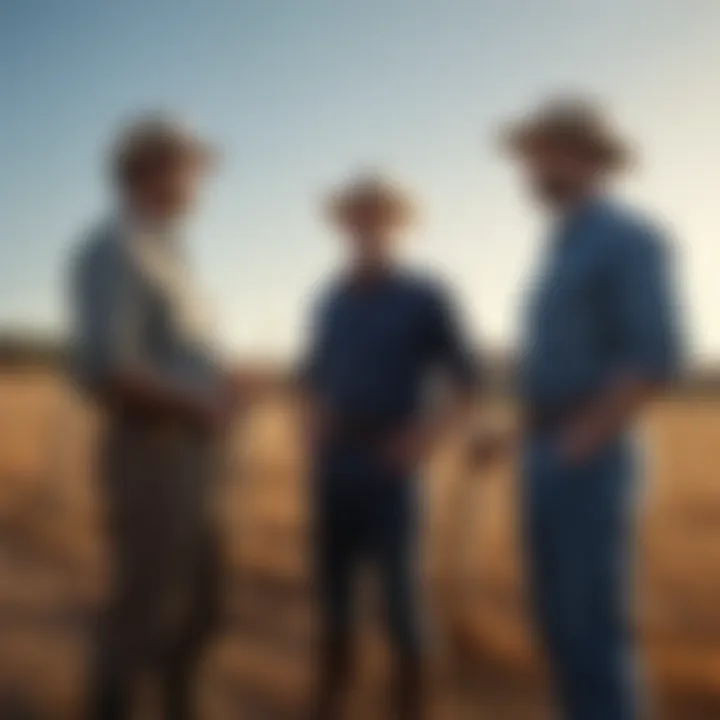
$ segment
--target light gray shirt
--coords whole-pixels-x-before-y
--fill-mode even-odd
[[[148,233],[128,222],[111,222],[91,234],[76,256],[71,275],[72,351],[73,372],[82,386],[92,394],[97,393],[111,374],[134,368],[149,371],[188,390],[203,393],[215,391],[219,378],[219,360],[195,280],[191,273],[178,238],[173,233],[159,234]]]

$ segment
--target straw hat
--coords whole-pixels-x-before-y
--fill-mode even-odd
[[[326,202],[326,209],[330,218],[339,223],[344,223],[363,212],[379,213],[390,225],[403,226],[408,224],[416,217],[417,209],[409,195],[395,183],[379,175],[364,175],[356,178],[329,196]]]
[[[513,154],[523,156],[535,148],[548,147],[571,149],[597,160],[606,170],[621,171],[633,163],[633,153],[629,144],[612,124],[601,108],[588,100],[580,98],[564,98],[547,101],[528,117],[508,124],[503,128],[501,138],[503,146]]]
[[[181,159],[196,163],[199,169],[207,170],[215,163],[217,156],[215,149],[190,129],[175,119],[161,115],[149,115],[133,121],[120,132],[111,154],[111,166],[113,175],[120,183],[126,183],[141,174],[166,165]]]

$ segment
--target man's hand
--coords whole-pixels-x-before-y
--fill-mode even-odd
[[[580,419],[561,434],[559,451],[562,460],[571,465],[581,463],[594,455],[609,437],[609,428],[607,432],[603,431],[604,424],[601,417],[589,416]]]
[[[224,394],[218,393],[208,398],[196,398],[188,401],[188,412],[203,431],[215,435],[224,431],[229,425],[235,412],[234,406]]]
[[[620,378],[612,385],[593,403],[576,417],[565,429],[560,438],[560,453],[564,461],[570,464],[581,463],[591,457],[605,445],[620,434],[627,425],[632,422],[645,405],[655,396],[659,388],[654,384],[632,375],[628,375]]]
[[[470,438],[468,445],[468,463],[475,468],[483,468],[496,463],[506,458],[516,449],[517,439],[512,433],[500,431],[483,431]]]
[[[223,391],[227,403],[235,412],[239,412],[252,401],[255,389],[254,379],[249,373],[241,371],[232,371],[225,376]]]
[[[278,379],[276,374],[261,366],[255,367],[250,366],[230,371],[224,379],[224,391],[236,413],[241,411],[255,402],[264,398],[278,386]]]

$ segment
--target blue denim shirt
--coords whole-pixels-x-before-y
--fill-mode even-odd
[[[664,235],[649,223],[612,201],[599,199],[590,203],[565,221],[549,244],[544,264],[530,295],[521,358],[521,391],[526,404],[538,409],[551,409],[589,399],[620,373],[631,372],[648,379],[665,381],[677,372],[679,364],[679,337],[676,316],[676,299],[670,278],[670,263]]]
[[[436,372],[450,376],[453,382],[468,388],[478,380],[473,356],[448,295],[434,283],[408,273],[396,271],[367,287],[360,287],[347,280],[339,281],[324,297],[314,318],[313,340],[306,369],[306,379],[315,395],[340,421],[359,422],[375,428],[393,428],[412,421],[421,408],[427,383]]]

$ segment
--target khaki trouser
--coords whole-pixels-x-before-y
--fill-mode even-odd
[[[106,504],[112,580],[108,605],[101,621],[92,712],[96,718],[106,720],[128,717],[134,681],[139,670],[148,668],[156,671],[165,695],[166,717],[176,720],[192,716],[194,700],[192,693],[196,665],[217,618],[219,586],[219,558],[214,496],[217,489],[217,453],[213,443],[180,428],[119,425],[108,430],[101,460],[101,480]]]

